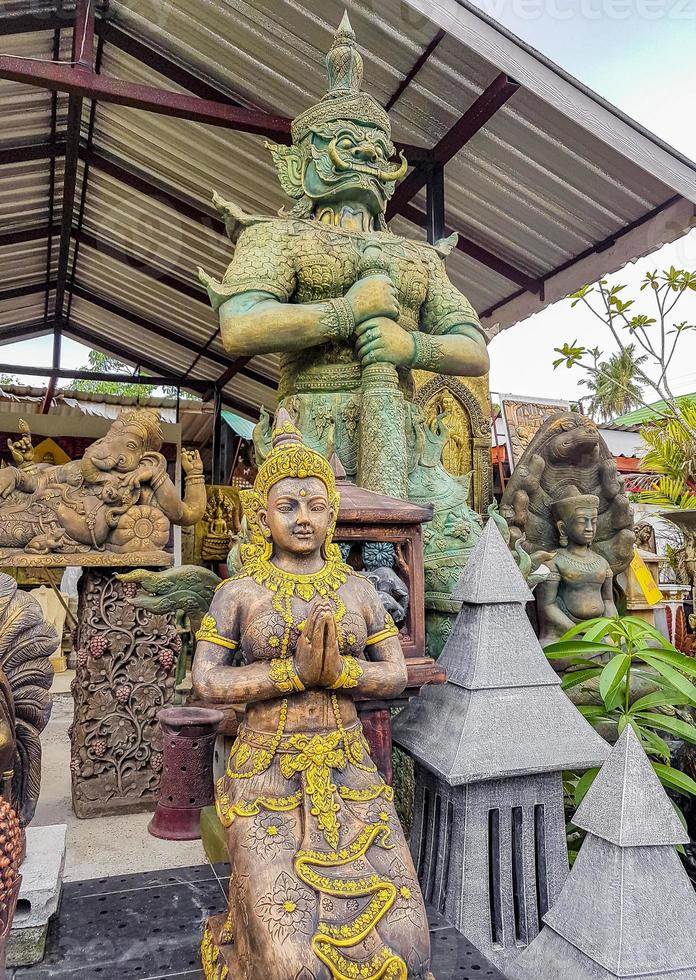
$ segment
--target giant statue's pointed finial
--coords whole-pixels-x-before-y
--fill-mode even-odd
[[[292,123],[293,143],[298,146],[313,133],[325,133],[339,120],[347,120],[357,124],[379,127],[390,140],[391,132],[389,117],[377,100],[367,93],[361,91],[363,76],[363,61],[357,46],[356,37],[346,11],[335,33],[331,47],[326,56],[328,79],[328,90],[320,101],[300,114]]]
[[[329,86],[327,96],[331,97],[335,95],[356,94],[360,91],[363,77],[363,61],[357,47],[355,34],[352,27],[346,10],[339,26],[334,35],[333,44],[326,57]]]

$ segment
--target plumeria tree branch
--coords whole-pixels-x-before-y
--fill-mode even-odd
[[[634,312],[635,299],[623,298],[624,285],[611,286],[606,278],[593,285],[586,285],[570,296],[572,307],[582,304],[607,327],[620,353],[631,353],[637,344],[645,355],[653,367],[652,376],[636,366],[635,379],[653,390],[666,408],[655,410],[638,393],[607,372],[607,364],[600,360],[604,353],[597,348],[588,348],[575,342],[554,349],[559,356],[554,362],[554,369],[563,364],[568,368],[580,368],[597,383],[603,381],[623,391],[645,407],[650,407],[658,419],[677,422],[696,446],[696,430],[680,409],[680,405],[669,384],[668,371],[684,333],[696,329],[696,325],[686,321],[670,323],[670,314],[689,291],[696,292],[696,272],[672,268],[648,273],[641,282],[640,293],[649,289],[654,298],[655,316]]]

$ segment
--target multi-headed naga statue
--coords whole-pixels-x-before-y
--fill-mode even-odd
[[[291,146],[270,145],[282,187],[296,204],[276,217],[250,215],[215,196],[237,249],[221,282],[201,273],[219,317],[225,349],[237,355],[280,353],[280,404],[291,411],[310,446],[328,456],[335,450],[350,477],[366,488],[401,497],[435,501],[435,517],[426,540],[426,605],[447,612],[450,593],[481,526],[467,506],[468,480],[459,483],[441,467],[440,456],[447,434],[430,432],[413,402],[413,368],[441,374],[478,377],[488,370],[486,343],[475,310],[447,278],[443,258],[452,246],[451,240],[433,245],[404,239],[387,231],[385,208],[407,166],[404,157],[395,165],[389,117],[373,97],[361,91],[363,67],[347,15],[340,25],[327,58],[329,89],[323,99],[293,120]]]

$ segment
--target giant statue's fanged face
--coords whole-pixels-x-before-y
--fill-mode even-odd
[[[394,146],[387,134],[377,126],[363,125],[347,120],[341,120],[312,133],[309,157],[303,173],[303,191],[311,200],[329,205],[351,201],[363,204],[374,214],[383,212],[394,191],[396,181],[405,175],[407,167],[403,154],[399,165],[388,162],[395,152]]]

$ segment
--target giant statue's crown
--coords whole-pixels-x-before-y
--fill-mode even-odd
[[[363,62],[357,47],[355,33],[345,12],[343,18],[335,34],[333,43],[326,57],[329,86],[327,93],[318,103],[301,113],[292,123],[293,143],[298,144],[314,131],[322,129],[326,124],[342,119],[377,127],[391,137],[391,129],[388,115],[377,101],[370,95],[361,91],[363,75]]]

